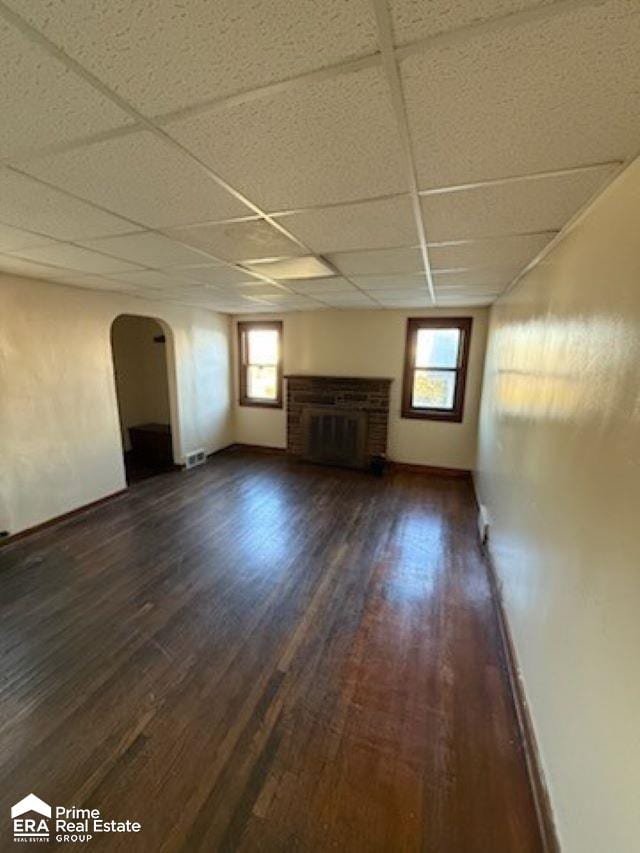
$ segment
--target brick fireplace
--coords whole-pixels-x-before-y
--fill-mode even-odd
[[[383,378],[289,375],[287,379],[287,452],[295,456],[357,467],[369,467],[373,458],[386,455],[391,378]],[[324,421],[324,434],[329,436],[329,444],[333,444],[334,458],[329,454],[326,459],[318,459],[318,442],[323,436],[322,423]],[[335,452],[336,442],[330,440],[337,436],[338,441],[342,435],[347,439],[346,445],[353,448],[353,457],[349,462],[344,459],[344,446],[341,454]],[[313,442],[309,431],[314,430]]]

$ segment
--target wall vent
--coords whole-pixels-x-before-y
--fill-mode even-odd
[[[206,453],[204,449],[200,449],[190,452],[186,457],[186,462],[185,466],[187,470],[197,466],[205,463],[207,458]]]

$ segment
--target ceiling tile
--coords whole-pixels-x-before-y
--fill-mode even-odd
[[[4,21],[0,21],[0,78],[3,84],[0,88],[0,158],[21,157],[46,145],[66,143],[91,134],[124,126],[131,123],[129,116],[77,75],[18,30]]]
[[[28,231],[13,227],[0,223],[0,252],[9,251],[14,251],[17,249],[38,246],[52,245],[55,241],[51,239]]]
[[[552,177],[524,180],[432,195],[422,196],[421,201],[426,231],[431,242],[554,230],[560,229],[582,205],[600,189],[612,172],[611,168],[602,168]]]
[[[271,211],[313,206],[406,191],[407,183],[400,142],[386,82],[380,67],[374,67],[297,87],[280,94],[169,123],[166,130],[232,184],[264,209]]]
[[[356,291],[355,287],[345,279],[340,277],[325,277],[327,278],[296,280],[295,279],[287,281],[287,286],[296,292],[313,296],[328,293],[352,291]]]
[[[399,289],[409,290],[413,290],[421,286],[426,286],[426,281],[424,273],[412,275],[394,275],[352,276],[351,279],[357,286],[368,291]]]
[[[531,235],[520,235],[433,246],[428,247],[431,270],[472,267],[523,267],[541,251],[554,236],[554,232]]]
[[[635,152],[640,136],[640,88],[637,84],[640,73],[640,6],[628,0],[608,0],[578,8],[574,4],[546,19],[484,31],[408,56],[400,65],[419,182],[421,189],[627,158]]]
[[[251,213],[250,209],[208,177],[205,171],[184,155],[149,131],[141,131],[121,137],[93,143],[67,152],[54,154],[31,161],[21,167],[28,173],[139,223],[152,227],[167,227],[209,220],[219,220]]]
[[[294,6],[290,0],[191,0],[185,5],[169,0],[148,0],[133,7],[128,3],[84,2],[81,10],[64,0],[9,0],[9,5],[136,107],[149,114],[172,110],[191,103],[263,85],[377,50],[375,23],[369,0],[297,0]]]
[[[119,273],[109,277],[114,280],[141,288],[162,289],[167,289],[174,288],[182,284],[189,285],[194,283],[180,275],[175,270],[163,272],[156,270],[138,270],[136,271]]]
[[[426,284],[419,288],[414,288],[405,290],[401,289],[379,290],[371,291],[371,294],[374,298],[382,303],[391,302],[396,302],[402,300],[426,300],[430,301],[430,296]]]
[[[97,209],[20,174],[5,169],[0,171],[0,221],[20,228],[31,229],[61,240],[77,240],[99,236],[123,233],[131,230],[131,224],[115,216]]]
[[[255,297],[267,299],[282,296],[288,297],[292,296],[276,286],[265,283],[247,283],[245,282],[228,288],[224,291],[227,295],[234,293],[239,296],[244,297]]]
[[[436,272],[432,274],[435,287],[448,287],[453,286],[502,288],[508,285],[519,272],[519,268],[500,268],[498,269],[480,269],[476,270],[470,269],[458,271]]]
[[[548,4],[555,0],[475,0],[471,3],[467,0],[431,0],[427,3],[422,0],[390,0],[389,4],[395,41],[396,45],[402,45],[458,28],[482,22],[495,17],[521,11],[525,9]]]
[[[60,275],[60,270],[11,255],[4,254],[0,254],[0,273],[12,274],[39,279],[50,279],[56,275]]]
[[[375,305],[374,298],[362,292],[354,291],[353,292],[343,293],[334,292],[318,295],[318,299],[325,303],[335,307],[344,306],[352,307],[359,306],[365,306]]]
[[[491,305],[496,300],[497,296],[469,296],[461,294],[462,295],[444,297],[437,294],[437,307],[457,307],[461,308],[478,307],[483,307]]]
[[[358,274],[416,273],[423,269],[422,257],[419,248],[397,248],[370,251],[350,252],[343,252],[327,255],[327,259],[341,272],[347,275]]]
[[[178,267],[174,268],[171,273],[193,282],[198,282],[208,286],[218,286],[222,287],[242,283],[256,283],[256,278],[251,275],[251,273],[231,267],[218,265],[212,266],[200,266]]]
[[[41,247],[23,249],[17,250],[16,255],[38,263],[49,264],[53,266],[86,273],[106,274],[135,269],[136,265],[129,262],[94,252],[84,248],[64,243],[54,243],[53,245]]]
[[[148,267],[155,268],[181,266],[206,262],[208,256],[200,252],[182,245],[160,234],[148,232],[140,232],[133,234],[92,240],[81,242],[85,247]]]
[[[295,236],[319,253],[332,253],[392,247],[415,246],[417,239],[416,227],[409,196],[399,196],[392,198],[304,211],[284,216],[279,221]]]
[[[190,228],[170,229],[166,230],[167,235],[208,252],[224,260],[235,261],[263,258],[287,257],[306,254],[306,250],[283,234],[266,221],[260,219],[247,221],[204,225]]]

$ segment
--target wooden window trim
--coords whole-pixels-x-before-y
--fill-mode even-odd
[[[237,323],[238,341],[239,394],[239,405],[251,407],[275,409],[281,409],[283,405],[283,360],[282,355],[283,333],[283,321],[242,321]],[[277,367],[277,397],[274,401],[253,399],[247,396],[247,372],[248,364],[246,360],[246,334],[254,330],[274,330],[278,332],[279,340],[279,359]]]
[[[473,319],[469,317],[439,317],[437,318],[409,318],[407,322],[401,416],[405,418],[451,422],[459,423],[463,421],[466,383]],[[418,330],[424,328],[430,329],[447,328],[456,328],[461,331],[462,341],[458,356],[458,364],[456,368],[456,386],[453,409],[426,409],[414,407],[412,401],[413,377]]]

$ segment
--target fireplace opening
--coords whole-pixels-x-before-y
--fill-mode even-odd
[[[365,468],[368,462],[366,453],[367,439],[367,415],[366,411],[341,409],[334,407],[306,407],[302,412],[303,459],[312,462],[358,468]]]

